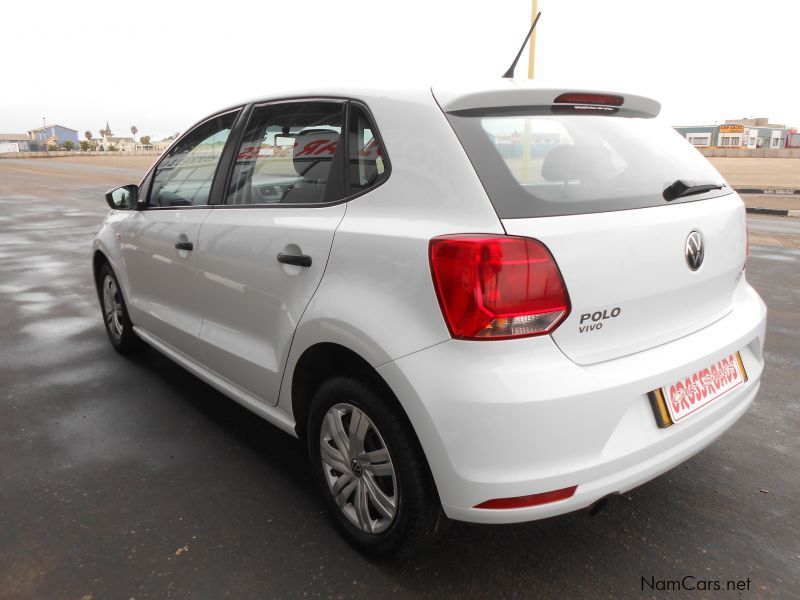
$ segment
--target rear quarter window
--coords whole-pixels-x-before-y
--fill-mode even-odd
[[[658,119],[620,116],[539,113],[511,114],[469,111],[469,115],[449,113],[448,118],[466,151],[500,218],[520,218],[614,211],[665,205],[663,191],[677,180],[695,183],[724,183],[723,178],[703,156],[670,127]],[[671,203],[695,201],[730,193],[729,187],[723,189],[677,199]]]

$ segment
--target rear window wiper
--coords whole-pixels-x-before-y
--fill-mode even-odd
[[[663,192],[663,197],[668,202],[678,198],[704,193],[713,190],[720,190],[726,187],[724,183],[714,184],[716,183],[701,183],[699,184],[682,180],[677,180],[669,186]]]

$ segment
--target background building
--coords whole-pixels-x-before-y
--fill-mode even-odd
[[[119,151],[125,151],[132,152],[141,148],[141,145],[136,143],[136,141],[131,137],[120,137],[109,135],[103,135],[100,139],[92,140],[98,143],[98,150],[108,151],[114,148]]]
[[[27,134],[0,134],[0,153],[13,152],[24,152],[30,150],[29,135]]]
[[[175,141],[176,137],[175,136],[171,136],[157,142],[152,143],[151,146],[153,150],[164,153],[163,152]]]
[[[782,124],[770,124],[768,118],[728,119],[723,124],[713,125],[685,126],[675,126],[676,131],[686,138],[692,144],[699,147],[742,148],[756,148],[775,149],[795,147],[800,147],[800,135],[797,135],[797,130]]]
[[[122,136],[114,136],[107,121],[105,128],[100,130],[100,138],[92,141],[97,142],[97,149],[103,151],[108,151],[112,150],[132,152],[142,149],[141,145],[136,142],[134,138]]]
[[[78,131],[59,125],[49,125],[28,131],[30,141],[40,149],[45,145],[55,144],[60,147],[67,141],[72,141],[77,149],[79,142]]]

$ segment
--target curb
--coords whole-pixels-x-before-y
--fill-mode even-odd
[[[800,189],[787,189],[785,188],[781,189],[743,188],[736,188],[733,190],[740,194],[772,195],[776,195],[780,196],[785,195],[800,195]]]
[[[784,208],[745,208],[745,211],[753,214],[760,215],[774,215],[780,217],[785,217],[789,215],[789,211]],[[800,212],[800,211],[791,211],[794,212]]]
[[[800,210],[774,209],[770,208],[746,207],[746,213],[755,214],[759,214],[779,216],[786,216],[796,218],[800,218]]]
[[[749,207],[745,209],[747,213],[758,214],[762,214],[780,216],[787,216],[789,212],[787,209],[783,209],[761,208],[754,207],[752,208]]]

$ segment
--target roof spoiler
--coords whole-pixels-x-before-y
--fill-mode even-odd
[[[555,109],[559,112],[601,113],[617,113],[621,116],[633,116],[651,118],[659,114],[661,107],[660,103],[647,97],[631,94],[575,88],[545,88],[511,82],[496,88],[464,92],[434,88],[433,93],[437,101],[445,112],[466,115],[470,114],[503,113],[511,114],[533,109]]]

